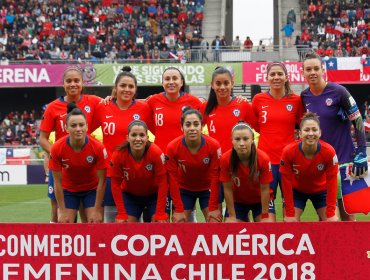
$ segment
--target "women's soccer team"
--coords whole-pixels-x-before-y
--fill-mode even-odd
[[[146,101],[136,100],[137,80],[127,65],[116,77],[111,97],[101,100],[95,96],[83,94],[83,71],[74,65],[64,71],[63,84],[66,95],[48,104],[41,123],[40,145],[50,156],[49,167],[51,171],[48,191],[52,207],[51,222],[76,223],[78,211],[82,222],[98,223],[103,222],[178,222],[195,221],[192,217],[197,200],[206,222],[276,222],[275,199],[279,185],[283,199],[283,221],[299,221],[308,200],[311,200],[320,221],[354,220],[355,216],[346,214],[341,203],[337,165],[350,162],[355,176],[362,177],[367,171],[365,132],[357,106],[346,89],[338,84],[323,81],[322,59],[314,54],[308,54],[303,63],[303,73],[309,86],[300,96],[292,92],[286,67],[282,62],[272,62],[267,68],[267,79],[270,89],[256,95],[251,104],[244,98],[233,96],[233,74],[228,68],[218,67],[213,72],[209,97],[205,102],[185,91],[185,77],[177,67],[166,68],[162,75],[163,92],[152,95]],[[103,139],[102,143],[89,134],[100,126],[102,130]],[[355,151],[349,128],[353,123],[358,147]],[[338,134],[345,139],[351,139],[346,147],[337,143]],[[51,131],[56,131],[56,142],[50,145],[48,138]],[[334,136],[325,129],[338,128]],[[150,132],[155,136],[154,141],[150,141]],[[328,97],[332,101],[328,106]]]

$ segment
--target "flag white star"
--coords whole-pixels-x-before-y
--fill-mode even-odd
[[[335,63],[331,61],[328,63],[330,68],[333,68],[334,64]]]

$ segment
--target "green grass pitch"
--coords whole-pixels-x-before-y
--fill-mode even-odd
[[[32,185],[10,186],[0,186],[0,223],[45,223],[49,222],[50,216],[50,204],[49,199],[47,196],[47,187],[46,183],[41,185]],[[310,202],[308,204],[302,217],[302,221],[318,221],[317,216],[315,211]],[[282,222],[282,211],[280,195],[279,193],[276,202],[277,220]],[[357,215],[358,220],[366,221],[370,221],[370,215]],[[198,222],[203,222],[204,219],[200,210],[198,208],[197,213],[197,218]]]

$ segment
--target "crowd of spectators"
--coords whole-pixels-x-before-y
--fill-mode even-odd
[[[370,1],[366,0],[334,1],[309,0],[307,3],[307,10],[302,10],[301,15],[301,28],[302,32],[300,36],[297,36],[295,44],[298,46],[306,46],[315,49],[320,56],[337,57],[370,55]]]
[[[0,125],[0,146],[9,145],[36,145],[38,136],[37,134],[40,121],[40,114],[33,110],[29,112],[26,110],[22,112],[16,111],[12,111],[5,116]]]
[[[16,60],[40,60],[44,61],[59,60],[66,61],[71,60],[114,61],[118,59],[122,60],[143,59],[167,59],[172,57],[171,53],[176,55],[180,51],[188,50],[194,46],[200,46],[201,38],[204,0],[105,0],[101,1],[73,0],[51,0],[47,1],[37,0],[5,0],[0,2],[0,57],[3,63]]]

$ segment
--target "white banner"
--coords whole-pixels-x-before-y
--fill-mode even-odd
[[[27,184],[27,166],[25,165],[1,165],[0,168],[0,185],[23,185]]]
[[[0,164],[6,164],[6,153],[7,149],[5,148],[0,148]]]

